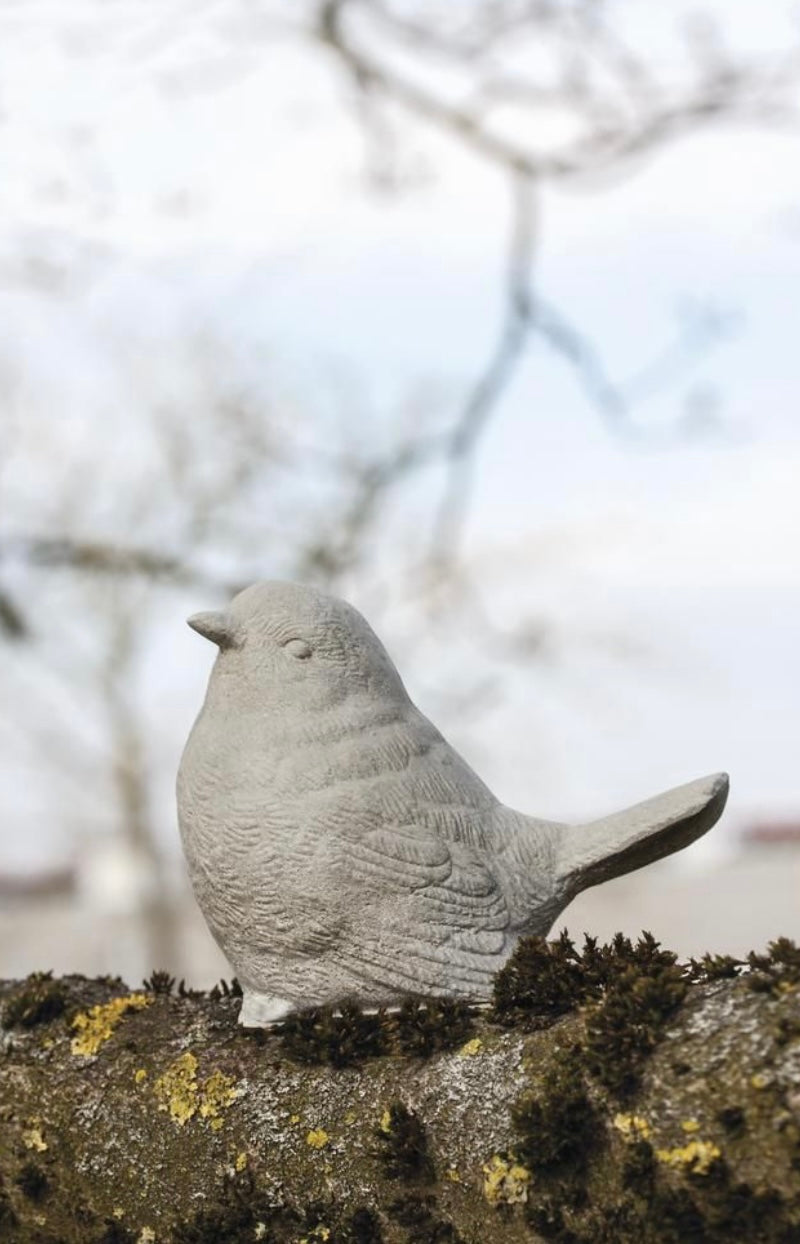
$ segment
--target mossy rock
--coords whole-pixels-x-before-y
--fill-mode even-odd
[[[636,944],[618,938],[610,946],[524,943],[502,981],[492,1013],[470,1013],[462,1006],[411,999],[399,1015],[364,1016],[356,1006],[301,1017],[282,1032],[252,1033],[238,1027],[239,996],[234,984],[200,995],[157,973],[137,992],[117,981],[37,976],[0,986],[0,1239],[9,1244],[202,1244],[262,1240],[336,1244],[559,1241],[563,1244],[666,1244],[693,1241],[795,1244],[800,1238],[800,966],[790,943],[780,942],[745,966],[713,959],[682,965],[646,937]]]

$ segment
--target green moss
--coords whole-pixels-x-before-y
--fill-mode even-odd
[[[587,1017],[585,1044],[586,1067],[611,1092],[623,1096],[635,1090],[645,1061],[662,1037],[666,1024],[685,998],[688,986],[683,970],[678,964],[654,964],[647,970],[632,966],[622,970],[610,983],[603,999]]]
[[[48,1180],[45,1171],[35,1163],[29,1162],[24,1164],[15,1179],[15,1183],[25,1197],[32,1201],[37,1202],[42,1200],[48,1191]]]
[[[278,1230],[284,1228],[284,1235],[271,1234],[260,1237],[270,1240],[287,1237],[288,1231],[297,1228],[299,1224],[298,1216],[288,1211],[268,1205],[256,1189],[249,1171],[235,1177],[226,1177],[207,1203],[189,1219],[174,1224],[170,1238],[170,1244],[250,1244],[258,1238],[259,1224]]]
[[[398,1052],[417,1057],[429,1057],[436,1053],[457,1048],[469,1038],[474,1029],[473,1014],[467,1005],[457,1000],[408,998],[403,1003],[391,1022],[392,1045]]]
[[[35,972],[28,976],[22,986],[10,994],[5,1001],[2,1016],[2,1026],[7,1029],[16,1028],[32,1028],[38,1025],[47,1023],[62,1016],[66,1008],[67,992],[63,982],[53,980],[51,972]]]
[[[373,1211],[367,1208],[361,1208],[356,1210],[345,1225],[342,1234],[342,1244],[382,1244],[383,1234],[379,1220]]]
[[[729,979],[737,977],[744,966],[744,961],[740,960],[728,955],[717,955],[705,953],[699,960],[692,958],[689,964],[689,973],[693,982],[711,982],[723,979]]]
[[[598,947],[596,939],[586,937],[582,957],[584,968],[591,986],[606,989],[625,969],[635,969],[639,974],[652,975],[662,969],[677,965],[677,956],[674,952],[664,949],[651,933],[644,931],[635,943],[618,932],[609,944]]]
[[[800,948],[791,939],[783,937],[769,943],[767,954],[752,952],[748,955],[748,963],[750,970],[744,978],[747,987],[758,992],[767,992],[777,997],[786,992],[792,992],[800,986]]]
[[[242,990],[238,979],[234,977],[229,984],[226,980],[222,979],[208,991],[208,998],[213,1001],[217,1001],[223,998],[242,998]]]
[[[9,1229],[13,1227],[17,1224],[17,1218],[8,1195],[1,1187],[0,1190],[0,1228],[5,1228]]]
[[[656,1158],[652,1146],[647,1140],[640,1138],[627,1145],[622,1167],[621,1183],[624,1188],[647,1198],[652,1196],[657,1170]]]
[[[800,1040],[800,1016],[791,1016],[783,1015],[777,1018],[774,1028],[774,1037],[777,1044],[781,1046]]]
[[[721,1163],[716,1173],[716,1185],[712,1190],[705,1207],[706,1226],[712,1238],[722,1244],[731,1239],[774,1241],[780,1239],[786,1227],[783,1200],[777,1192],[768,1189],[756,1191],[746,1182],[732,1183],[727,1168]]]
[[[544,1240],[552,1241],[556,1244],[581,1244],[579,1238],[566,1226],[563,1211],[554,1198],[545,1196],[528,1205],[526,1212],[526,1219],[529,1224]]]
[[[623,972],[630,970],[640,975],[650,975],[675,965],[678,957],[672,952],[664,950],[652,935],[645,931],[636,943],[618,933],[609,944],[600,946],[595,938],[586,936],[580,953],[565,931],[556,942],[549,943],[541,937],[522,938],[507,964],[496,974],[491,1019],[506,1026],[523,1025],[540,1027],[587,1002],[602,997]]]
[[[523,1096],[511,1113],[518,1137],[515,1151],[519,1160],[533,1171],[551,1170],[569,1164],[584,1166],[599,1137],[597,1114],[587,1093],[581,1068],[581,1051],[575,1046],[565,1058],[547,1073],[539,1090]]]
[[[510,1150],[529,1173],[526,1204],[478,1205],[518,1239],[528,1226],[540,1237],[561,1244],[800,1244],[800,1199],[792,1191],[793,1104],[781,1090],[779,1045],[797,1039],[793,944],[783,940],[749,961],[750,971],[736,984],[741,964],[710,956],[683,968],[647,934],[636,943],[620,936],[604,947],[589,938],[579,952],[567,939],[528,946],[527,979],[518,971],[502,1022],[533,1028],[559,1022],[553,1036],[531,1035],[520,1044],[524,1066],[533,1077],[513,1112],[517,1143]],[[325,1202],[293,1210],[274,1206],[274,1171],[295,1176],[288,1151],[269,1172],[269,1195],[255,1181],[264,1154],[250,1150],[254,1175],[208,1189],[191,1205],[195,1215],[158,1232],[160,1244],[238,1244],[263,1239],[269,1244],[379,1244],[383,1234],[404,1244],[439,1244],[460,1238],[444,1206],[481,1193],[473,1176],[488,1155],[437,1150],[436,1162],[461,1188],[441,1179],[442,1201],[438,1203],[424,1121],[397,1100],[387,1110],[367,1156],[360,1127],[341,1132],[355,1147],[337,1144],[316,1159],[321,1189],[350,1185],[350,1170],[372,1174],[390,1209]],[[478,1022],[467,1006],[414,998],[395,1015],[365,1016],[358,1007],[306,1017],[295,1033],[298,1060],[346,1067],[389,1052],[418,1058],[463,1045],[473,1031],[477,1045],[513,1049],[515,1042]],[[698,1004],[709,995],[712,1021],[729,1001],[743,1017],[743,1033],[757,1021],[766,1038],[753,1063],[740,1061],[728,1072],[705,1055],[702,1031],[681,1027],[674,1050],[663,1049],[646,1081],[646,1096],[620,1107],[608,1095],[632,1090],[687,989],[710,981],[721,982],[712,990],[698,988]],[[266,1060],[235,1031],[231,989],[222,982],[195,1005],[156,1003],[136,1021],[147,1043],[175,1015],[209,1024],[210,1039],[228,1041],[244,1072],[274,1060],[277,1036],[256,1032],[267,1047]],[[60,1244],[116,1244],[129,1239],[127,1221],[74,1216],[63,1226],[56,1203],[71,1190],[43,1189],[47,1226],[24,1237],[24,1244],[56,1244],[55,1230],[67,1231]],[[23,1244],[23,1228],[13,1229],[13,1213],[25,1214],[24,1197],[33,1202],[39,1163],[59,1170],[56,1140],[66,1121],[48,1113],[45,1137],[54,1154],[23,1153],[32,1171],[15,1175],[24,1156],[11,1157],[9,1195],[0,1194],[0,1212],[9,1214],[0,1240]],[[727,1156],[701,1176],[688,1165],[675,1168],[657,1160],[651,1144],[675,1145],[681,1120],[696,1115],[703,1125],[699,1135]],[[404,1096],[402,1077],[418,1069],[404,1063],[378,1067],[347,1079],[323,1072],[322,1080],[338,1094],[336,1120],[345,1112],[350,1082],[366,1087],[376,1126],[384,1094]],[[44,1076],[53,1075],[64,1041],[43,1055],[41,1039],[14,1042],[15,1054]],[[109,1003],[97,983],[69,980],[69,1000],[87,1009]],[[617,1109],[645,1115],[653,1134],[621,1135],[611,1122]],[[142,1062],[129,1057],[118,1037],[119,1072],[127,1085]],[[751,1075],[772,1066],[774,1090],[750,1094]],[[306,1076],[290,1073],[302,1094],[285,1102],[287,1109],[305,1109]],[[470,1243],[492,1238],[492,1228],[464,1226]],[[234,1158],[222,1146],[206,1165],[209,1172]],[[436,1131],[449,1125],[446,1093]],[[754,987],[766,991],[766,1005],[745,992]],[[753,1156],[756,1132],[765,1136],[764,1151]],[[102,1213],[110,1214],[117,1201],[102,1200]],[[163,992],[151,976],[147,993]],[[558,978],[559,965],[567,969],[566,983]],[[464,1069],[455,1059],[453,1075]]]
[[[360,1244],[382,1244],[382,1234],[379,1220],[371,1209],[363,1206],[350,1213],[333,1204],[311,1203],[302,1210],[272,1204],[268,1197],[257,1189],[251,1176],[246,1172],[234,1177],[226,1177],[210,1201],[187,1222],[174,1223],[168,1244],[250,1244],[261,1239],[267,1244]]]
[[[136,1244],[136,1234],[116,1219],[111,1218],[105,1220],[101,1233],[96,1240],[96,1244]]]
[[[191,988],[186,986],[184,979],[181,979],[178,985],[177,993],[180,998],[184,999],[197,1000],[205,997],[205,991]]]
[[[425,1057],[460,1046],[472,1034],[474,1023],[471,1008],[456,1000],[407,998],[395,1014],[389,1015],[382,1011],[367,1014],[356,1002],[346,1001],[335,1007],[312,1008],[290,1016],[280,1028],[283,1049],[295,1061],[344,1067],[387,1054],[404,1054],[417,1057]]]
[[[681,1187],[667,1187],[658,1189],[650,1201],[648,1208],[652,1224],[649,1230],[650,1238],[657,1240],[659,1244],[711,1244],[702,1214],[688,1189]]]
[[[742,1134],[745,1129],[746,1123],[745,1113],[741,1107],[736,1105],[724,1107],[716,1113],[716,1119],[731,1136],[738,1136]]]
[[[580,953],[565,933],[553,944],[541,938],[524,939],[496,978],[492,1019],[504,1025],[519,1023],[536,1027],[553,1020],[582,1004],[594,1003],[586,1022],[585,1064],[599,1081],[612,1091],[623,1094],[635,1088],[643,1062],[661,1038],[665,1023],[685,997],[691,974],[678,963],[674,953],[662,949],[652,934],[644,932],[636,943],[618,933],[608,945],[599,946],[596,939],[586,937]]]
[[[165,971],[153,971],[148,978],[142,981],[142,986],[145,991],[167,996],[171,994],[175,985],[175,978]]]
[[[389,1217],[406,1231],[408,1244],[464,1244],[463,1239],[452,1224],[438,1217],[436,1213],[436,1203],[434,1197],[413,1195],[394,1201],[388,1208]]]
[[[571,1010],[582,1001],[586,993],[586,981],[582,960],[565,930],[557,942],[549,942],[541,937],[530,937],[521,940],[508,962],[495,976],[491,1019],[495,1022],[508,1026],[544,1018],[551,1020]]]
[[[403,1103],[399,1101],[392,1103],[385,1112],[375,1133],[378,1143],[375,1152],[387,1178],[411,1182],[429,1183],[434,1179],[434,1168],[429,1154],[425,1130],[418,1116]]]
[[[345,1002],[336,1010],[329,1007],[308,1009],[288,1018],[280,1030],[283,1049],[295,1061],[310,1063],[329,1063],[336,1067],[344,1067],[387,1052],[389,1044],[385,1013],[367,1014],[355,1002]]]

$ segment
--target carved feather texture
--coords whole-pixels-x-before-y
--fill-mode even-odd
[[[569,867],[570,829],[507,809],[412,703],[383,645],[359,613],[344,602],[297,584],[263,583],[241,592],[226,615],[197,615],[214,621],[213,638],[220,646],[205,702],[183,754],[178,780],[179,823],[193,886],[206,920],[248,994],[281,1000],[288,1007],[327,1003],[349,996],[371,1004],[391,1004],[409,992],[486,999],[493,978],[522,933],[545,932],[577,889],[592,860],[613,856],[618,846],[598,833],[594,850],[589,826],[579,845],[583,873]],[[643,862],[650,826],[636,824],[634,845],[616,853]],[[613,819],[615,840],[626,833],[625,817]],[[655,826],[663,855],[670,827]],[[219,639],[235,633],[236,644]]]

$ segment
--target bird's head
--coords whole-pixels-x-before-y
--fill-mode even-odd
[[[187,624],[221,649],[213,677],[225,684],[225,694],[244,696],[253,703],[291,710],[318,710],[342,704],[352,697],[373,697],[379,702],[407,702],[407,693],[386,649],[361,614],[346,602],[305,585],[269,580],[252,586],[239,593],[226,611],[193,614]]]

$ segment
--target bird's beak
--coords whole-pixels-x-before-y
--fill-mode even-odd
[[[199,634],[216,644],[221,649],[235,648],[241,645],[241,635],[239,626],[230,615],[224,612],[207,611],[196,614],[187,619],[188,625]]]

